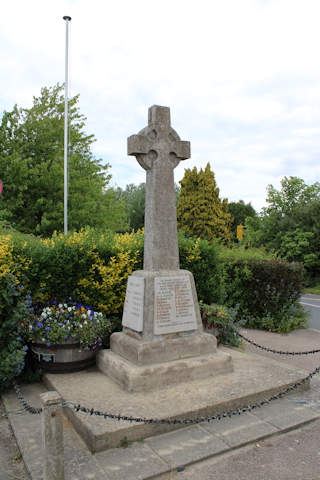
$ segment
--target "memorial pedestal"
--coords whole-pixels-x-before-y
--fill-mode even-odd
[[[110,377],[128,391],[147,391],[173,384],[204,378],[232,371],[231,355],[217,351],[216,337],[203,332],[196,291],[192,274],[187,270],[165,271],[143,271],[135,271],[128,281],[127,291],[123,319],[123,332],[114,333],[111,337],[110,350],[101,350],[96,357],[99,370]]]
[[[128,155],[133,155],[146,171],[146,193],[144,247],[144,270],[134,272],[128,280],[122,323],[124,332],[111,335],[111,351],[101,350],[97,356],[97,364],[100,370],[120,384],[127,391],[145,391],[170,385],[233,371],[230,355],[217,352],[217,343],[216,338],[203,332],[196,290],[192,273],[179,269],[179,253],[177,232],[176,199],[174,184],[174,170],[182,160],[190,159],[190,142],[182,141],[171,125],[169,108],[154,105],[148,111],[148,125],[137,134],[128,137]]]

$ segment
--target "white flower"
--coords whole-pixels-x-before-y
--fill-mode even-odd
[[[82,318],[86,318],[86,314],[82,314],[82,316],[81,314]]]
[[[70,307],[68,307],[68,312],[71,312],[72,310],[72,308]]]
[[[89,324],[88,323],[85,319],[84,324],[85,325]]]

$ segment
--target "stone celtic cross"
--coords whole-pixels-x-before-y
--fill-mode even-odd
[[[146,170],[146,195],[145,218],[144,263],[144,270],[154,271],[165,270],[179,270],[179,257],[177,233],[176,204],[174,185],[174,168],[183,160],[190,158],[190,142],[182,141],[170,124],[170,111],[169,107],[151,106],[148,113],[148,125],[136,135],[128,137],[128,155],[135,156],[140,165]]]

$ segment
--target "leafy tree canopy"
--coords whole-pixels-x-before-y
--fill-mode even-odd
[[[270,205],[263,209],[264,215],[269,215],[274,213],[284,215],[290,214],[295,206],[307,205],[311,200],[320,200],[320,183],[317,182],[309,186],[305,184],[304,180],[300,178],[292,176],[288,177],[285,176],[281,182],[281,188],[279,191],[270,184],[267,188],[268,195],[266,201]]]
[[[128,229],[136,231],[144,227],[145,206],[146,188],[146,183],[141,183],[138,185],[132,184],[128,184],[123,191],[119,186],[117,189],[118,198],[125,204],[127,215]],[[175,188],[176,198],[178,200],[180,190],[179,186],[175,184]]]
[[[257,215],[256,210],[252,207],[251,203],[245,204],[243,200],[239,200],[238,202],[230,202],[228,205],[229,211],[232,217],[232,223],[231,227],[234,239],[236,236],[237,225],[244,225],[247,217],[256,217]]]
[[[194,170],[187,169],[183,178],[180,182],[181,188],[177,208],[177,215],[179,228],[188,234],[201,237],[210,240],[217,238],[229,243],[231,236],[231,216],[228,209],[228,204],[226,199],[221,200],[219,197],[219,189],[216,184],[214,173],[211,170],[209,162],[205,169],[198,172],[195,166]]]
[[[278,256],[288,261],[297,261],[303,263],[312,277],[320,274],[320,184],[317,182],[309,186],[305,184],[304,180],[297,177],[285,177],[281,182],[281,190],[277,191],[272,185],[268,185],[268,193],[267,202],[269,206],[264,208],[260,217],[246,219],[245,230],[245,242],[250,246],[259,246],[263,245],[269,250],[275,251]]]
[[[3,191],[0,197],[0,219],[14,225],[21,232],[49,235],[55,230],[63,231],[64,149],[64,105],[63,86],[57,85],[51,88],[43,88],[39,97],[34,97],[32,107],[28,109],[20,108],[16,105],[11,112],[3,112],[0,128],[0,168]],[[70,144],[68,163],[68,224],[70,230],[77,230],[85,226],[92,226],[98,228],[120,230],[126,227],[124,206],[118,202],[116,192],[108,186],[111,176],[109,172],[110,165],[101,166],[101,161],[94,158],[90,148],[95,140],[93,135],[87,135],[84,130],[86,119],[79,111],[79,95],[69,99],[69,134]]]

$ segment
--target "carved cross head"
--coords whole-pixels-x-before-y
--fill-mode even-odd
[[[141,130],[137,135],[133,135],[128,138],[128,155],[136,156],[138,163],[146,170],[152,170],[156,162],[166,163],[162,166],[174,169],[180,161],[190,158],[190,142],[186,141],[181,141],[179,136],[171,126],[170,121],[170,108],[155,105],[149,108],[148,115],[148,126]]]

